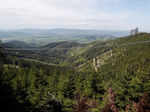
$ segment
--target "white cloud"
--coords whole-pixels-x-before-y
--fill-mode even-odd
[[[123,28],[129,27],[125,24],[127,20],[130,15],[128,12],[124,13],[115,13],[107,12],[103,10],[100,10],[100,8],[97,8],[95,4],[99,4],[99,6],[103,6],[106,4],[118,3],[121,0],[1,0],[0,9],[0,28],[48,28],[61,27],[82,28],[87,28],[106,29],[104,28],[112,29]]]

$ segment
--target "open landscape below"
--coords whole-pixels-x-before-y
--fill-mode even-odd
[[[6,111],[23,112],[150,112],[150,33],[138,33],[134,35],[121,35],[116,38],[113,36],[99,37],[99,39],[93,39],[93,37],[89,37],[87,42],[81,42],[74,40],[64,40],[46,43],[35,43],[18,40],[5,41],[0,43],[0,89],[2,90],[0,93],[0,101],[1,105]]]

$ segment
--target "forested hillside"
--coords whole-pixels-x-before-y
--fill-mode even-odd
[[[27,57],[24,55],[30,55],[29,51],[23,54],[19,51],[17,55],[15,51],[10,51],[13,53],[8,53],[9,51],[7,49],[1,50],[1,65],[1,90],[5,93],[6,97],[3,97],[3,99],[0,103],[7,102],[11,104],[9,106],[17,112],[23,111],[30,112],[149,112],[150,110],[150,34],[146,33],[141,33],[136,35],[103,42],[100,41],[87,44],[80,44],[72,42],[51,43],[46,46],[41,47],[40,50],[34,51],[35,57]],[[53,63],[53,65],[41,63],[25,59],[26,58],[39,60],[44,59],[48,59],[43,62]],[[8,96],[6,95],[11,96],[12,102],[7,101]],[[20,54],[24,57],[24,58],[20,58]],[[53,57],[50,61],[48,57]],[[59,60],[55,61],[55,58]],[[7,87],[4,90],[4,86]]]

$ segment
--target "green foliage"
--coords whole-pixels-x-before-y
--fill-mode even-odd
[[[150,44],[148,43],[139,43],[145,41],[150,41],[149,34],[139,34],[134,37],[130,37],[122,38],[116,40],[104,42],[99,42],[91,43],[91,45],[83,46],[86,48],[81,52],[76,54],[77,51],[73,48],[73,52],[77,55],[70,57],[65,57],[66,53],[70,53],[70,48],[68,51],[68,46],[72,46],[69,43],[61,44],[57,46],[59,49],[55,48],[53,52],[51,50],[49,51],[52,56],[54,51],[55,53],[53,57],[57,59],[53,61],[59,62],[59,59],[63,60],[65,66],[48,65],[28,60],[24,60],[13,57],[9,57],[5,63],[0,64],[3,69],[0,77],[3,83],[10,87],[12,93],[16,98],[17,102],[24,105],[30,111],[35,112],[33,111],[40,112],[44,111],[59,112],[64,111],[69,112],[73,112],[73,106],[77,100],[74,97],[78,94],[85,96],[91,99],[97,99],[99,103],[98,107],[94,110],[100,109],[100,110],[106,106],[107,107],[108,100],[107,98],[108,94],[107,90],[111,87],[114,92],[115,96],[115,104],[120,111],[124,111],[127,105],[131,103],[131,101],[138,102],[140,97],[145,93],[150,94],[150,52],[149,54]],[[104,54],[113,49],[113,54],[104,64],[100,66],[99,71],[95,72],[91,67],[92,65],[91,60],[96,57],[100,57]],[[51,47],[56,47],[56,43],[54,44],[50,44]],[[65,50],[60,50],[61,47],[66,47]],[[0,55],[0,59],[3,60],[4,56]],[[44,59],[45,56],[39,55]],[[131,42],[135,42],[133,46]],[[84,64],[86,66],[80,66]],[[79,73],[79,68],[81,68]]]

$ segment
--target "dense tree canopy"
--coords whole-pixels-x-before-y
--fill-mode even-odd
[[[0,93],[0,102],[3,107],[8,107],[4,109],[11,109],[17,112],[23,111],[30,112],[88,112],[86,111],[95,112],[134,112],[144,112],[149,110],[150,106],[149,100],[150,94],[150,52],[149,54],[150,44],[146,43],[135,44],[131,46],[126,42],[142,41],[149,40],[149,38],[147,38],[148,34],[140,34],[133,37],[129,37],[113,40],[118,46],[114,46],[110,48],[106,47],[106,48],[101,47],[95,42],[93,46],[98,48],[93,50],[90,48],[85,52],[79,56],[74,57],[75,63],[66,64],[67,66],[52,65],[48,65],[28,60],[24,60],[14,56],[5,56],[3,52],[3,48],[0,49],[0,88],[1,92]],[[93,57],[102,58],[107,57],[107,53],[109,50],[113,50],[113,55],[105,60],[105,63],[100,66],[96,72],[92,67],[92,61],[91,61]],[[72,68],[72,65],[76,65],[80,60],[82,66]],[[102,44],[113,43],[109,41],[108,42]]]

